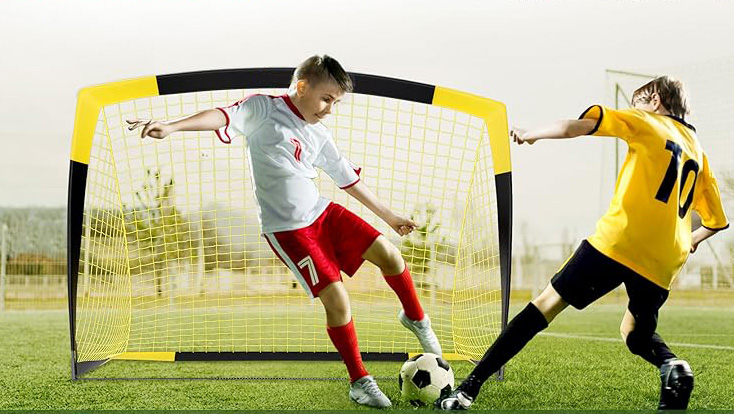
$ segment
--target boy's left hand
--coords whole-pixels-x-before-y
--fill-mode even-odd
[[[400,236],[404,236],[412,232],[417,226],[415,222],[409,219],[395,215],[388,223]]]
[[[699,243],[695,242],[692,242],[690,252],[692,254],[696,252],[697,248]]]

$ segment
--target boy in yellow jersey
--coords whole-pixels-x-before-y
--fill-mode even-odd
[[[467,409],[477,396],[483,383],[516,354],[569,304],[581,310],[624,282],[629,301],[620,329],[622,337],[631,352],[660,368],[661,378],[659,409],[686,409],[693,386],[693,374],[687,362],[676,358],[660,336],[655,333],[659,309],[667,299],[671,285],[687,258],[703,240],[728,227],[717,184],[693,127],[683,120],[689,109],[681,82],[662,75],[634,91],[631,110],[614,110],[596,105],[589,108],[576,120],[560,121],[549,126],[528,131],[515,129],[510,132],[514,142],[531,144],[540,139],[569,138],[586,135],[612,136],[625,140],[629,146],[628,155],[618,177],[615,194],[608,211],[598,222],[595,234],[584,241],[553,278],[547,288],[510,322],[465,381],[453,392],[441,396],[436,402],[436,407],[447,410]],[[691,210],[697,210],[703,225],[691,233]]]

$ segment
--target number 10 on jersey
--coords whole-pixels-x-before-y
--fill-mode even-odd
[[[678,173],[681,159],[682,149],[680,145],[667,139],[666,146],[666,150],[671,151],[672,157],[664,178],[658,190],[655,198],[663,203],[667,203],[678,178]],[[697,176],[699,171],[699,165],[695,160],[687,159],[682,167],[679,200],[683,198],[683,190],[687,181],[690,172],[694,172],[693,182],[691,189],[683,205],[678,205],[678,217],[684,218],[691,205],[693,199]]]

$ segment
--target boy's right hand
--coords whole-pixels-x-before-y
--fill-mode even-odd
[[[522,129],[518,128],[512,128],[510,131],[510,135],[513,141],[521,146],[523,143],[527,143],[531,145],[534,144],[537,139],[532,139],[527,137],[527,130]]]
[[[141,132],[141,139],[143,139],[147,136],[158,139],[164,138],[173,132],[175,132],[174,128],[170,125],[164,122],[149,120],[125,120],[129,125],[128,129],[132,131],[142,126],[143,128]]]

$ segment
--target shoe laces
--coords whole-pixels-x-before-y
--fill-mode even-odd
[[[424,317],[425,318],[419,321],[414,321],[415,326],[422,330],[427,329],[425,328],[430,328],[430,321],[428,318]]]
[[[377,396],[382,394],[375,380],[370,380],[365,382],[362,388],[368,394]]]

